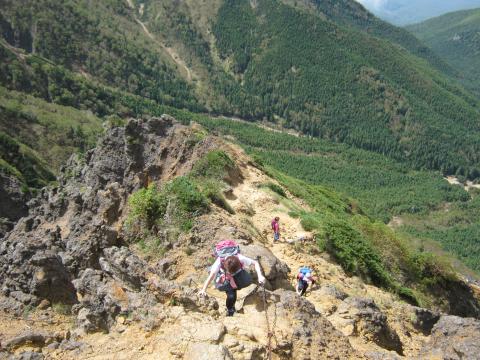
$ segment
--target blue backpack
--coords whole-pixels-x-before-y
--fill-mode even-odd
[[[299,272],[297,276],[298,279],[302,279],[307,273],[311,273],[313,272],[311,268],[304,266],[299,269]]]

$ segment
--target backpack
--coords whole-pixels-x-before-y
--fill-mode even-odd
[[[304,266],[299,269],[299,272],[297,276],[297,279],[303,279],[304,276],[308,273],[312,274],[311,273],[313,272],[311,268]]]
[[[215,279],[215,286],[218,290],[225,291],[232,289],[240,289],[248,286],[252,283],[252,279],[249,273],[243,269],[243,265],[235,274],[230,274],[225,270],[224,263],[225,259],[230,256],[237,256],[240,252],[240,247],[234,240],[223,240],[216,244],[214,248],[214,255],[216,258],[220,258],[221,263],[221,267]]]
[[[217,258],[221,258],[223,262],[223,260],[230,256],[235,256],[239,254],[240,252],[240,248],[238,244],[234,241],[232,240],[223,240],[216,244],[214,248],[214,256]]]

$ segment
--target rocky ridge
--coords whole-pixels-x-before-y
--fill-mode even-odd
[[[273,359],[370,359],[411,357],[465,359],[480,358],[480,324],[478,320],[440,314],[399,302],[392,295],[344,274],[340,267],[321,255],[308,254],[309,238],[273,195],[254,186],[260,182],[273,181],[253,165],[241,150],[214,137],[198,137],[198,128],[182,126],[167,116],[145,120],[130,120],[126,126],[109,129],[97,148],[87,153],[84,159],[73,157],[63,169],[57,188],[42,190],[40,196],[30,202],[30,211],[0,242],[0,318],[0,358],[19,359],[88,359],[135,357],[141,359],[264,359],[272,349]],[[210,151],[219,147],[232,154],[240,173],[236,181],[230,181],[229,201],[235,210],[234,216],[213,204],[208,213],[198,216],[189,233],[178,236],[162,258],[149,258],[127,240],[123,225],[128,211],[127,200],[131,193],[152,183],[162,184],[191,170],[195,162]],[[207,298],[198,297],[198,286],[206,276],[206,268],[212,261],[210,249],[215,242],[226,237],[237,239],[246,255],[258,255],[268,282],[265,291],[254,286],[240,291],[236,317],[224,318],[221,294],[211,290]],[[306,299],[298,297],[293,291],[289,273],[302,260],[315,265],[320,279],[319,284]],[[286,214],[281,218],[290,225],[292,242],[270,246],[265,241],[265,230],[260,223],[278,211]],[[295,237],[306,241],[303,254],[296,246]],[[251,218],[255,231],[248,230],[246,221]],[[290,200],[302,206],[300,201],[290,196]],[[256,212],[255,217],[245,213]]]
[[[29,194],[22,191],[22,184],[16,177],[4,171],[0,167],[0,200],[1,198],[0,207],[0,239],[4,237],[6,233],[12,229],[15,222],[28,213],[28,208],[26,204],[29,199]]]

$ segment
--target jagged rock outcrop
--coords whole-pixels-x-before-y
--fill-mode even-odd
[[[23,191],[21,182],[14,176],[6,173],[0,169],[0,239],[4,237],[6,233],[12,229],[16,221],[28,213],[27,203],[30,197],[30,194]]]
[[[474,317],[480,320],[480,303],[473,290],[466,282],[455,279],[444,280],[446,281],[442,285],[437,288],[432,289],[432,292],[443,296],[448,299],[447,308],[446,312],[450,314],[462,317]]]
[[[316,311],[314,306],[304,298],[297,296],[294,292],[282,290],[278,290],[274,293],[279,296],[277,311],[290,321],[292,334],[290,348],[291,359],[336,359],[361,358],[361,355],[352,348],[347,338],[332,326],[330,322]]]
[[[433,327],[438,321],[441,315],[437,312],[422,308],[413,307],[414,313],[414,319],[413,324],[416,329],[421,331],[426,335],[430,335]]]
[[[110,128],[96,148],[88,152],[84,159],[73,156],[62,171],[57,188],[42,190],[39,196],[32,201],[30,215],[22,219],[0,244],[0,288],[3,294],[11,297],[26,305],[38,305],[43,298],[53,303],[58,302],[73,304],[85,329],[107,328],[113,317],[124,310],[121,299],[115,298],[122,288],[128,298],[144,289],[147,272],[155,274],[158,270],[150,268],[124,245],[121,226],[129,194],[153,181],[160,183],[190,170],[195,160],[218,145],[211,137],[195,143],[191,141],[191,129],[176,123],[169,116],[144,120],[130,120],[124,128]]]

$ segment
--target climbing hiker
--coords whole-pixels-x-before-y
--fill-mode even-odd
[[[239,246],[233,240],[225,240],[218,243],[215,247],[214,252],[216,259],[210,270],[210,273],[203,286],[200,292],[200,296],[205,296],[207,287],[215,278],[215,286],[218,290],[226,292],[227,297],[226,302],[227,316],[232,316],[235,312],[235,304],[237,297],[237,291],[248,286],[253,283],[250,273],[244,269],[247,267],[254,266],[257,274],[259,284],[264,284],[265,280],[258,262],[241,254]]]
[[[279,218],[278,216],[274,218],[271,223],[271,227],[273,231],[274,235],[274,242],[279,241],[280,239],[280,233]]]
[[[313,276],[313,270],[310,268],[306,266],[302,266],[299,270],[297,277],[297,282],[296,291],[298,295],[303,296],[305,295],[308,288],[310,284],[313,285],[315,284],[315,279]]]

